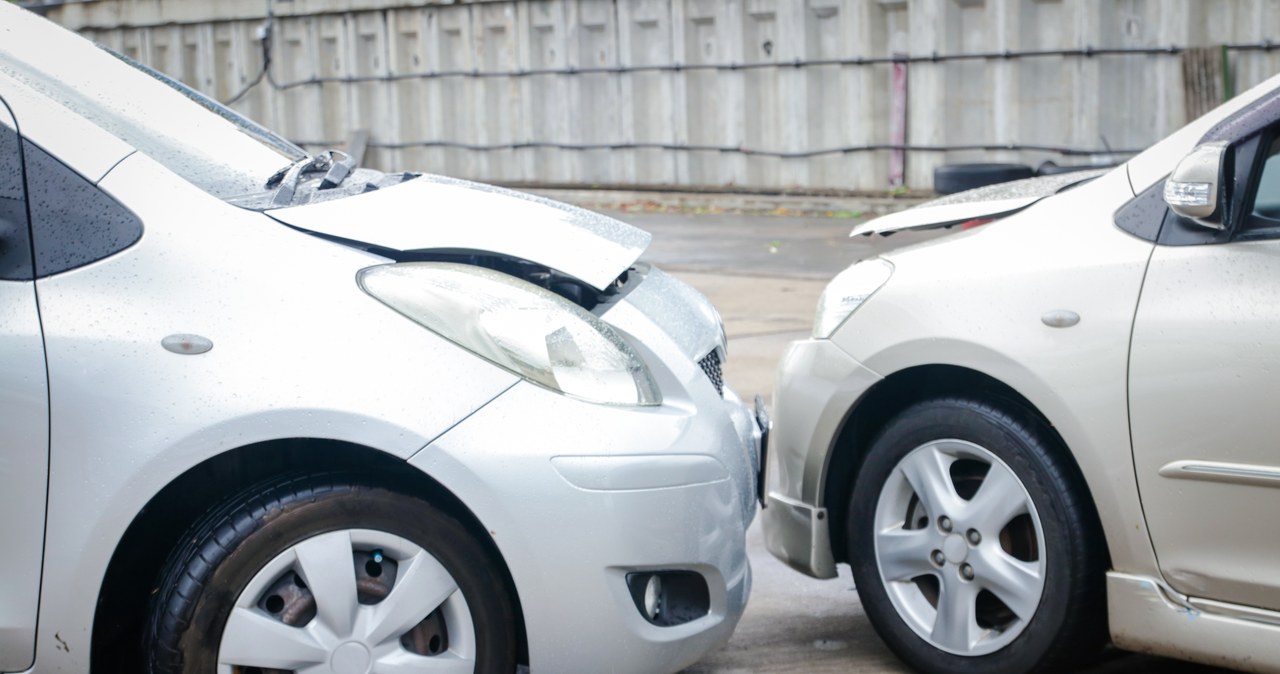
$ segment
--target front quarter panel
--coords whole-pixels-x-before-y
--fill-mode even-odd
[[[322,438],[356,443],[405,458],[511,386],[515,377],[474,357],[362,293],[354,278],[359,269],[385,260],[289,230],[261,214],[230,207],[180,180],[143,155],[135,153],[107,176],[100,185],[141,217],[146,232],[135,246],[97,263],[37,281],[48,355],[52,428],[48,524],[37,663],[39,671],[87,672],[94,603],[110,558],[127,525],[152,496],[183,471],[219,453],[260,442],[286,438]],[[160,340],[176,333],[192,333],[212,339],[213,349],[197,356],[166,352]]]
[[[1081,187],[1042,202],[1005,220],[890,256],[896,268],[893,278],[845,324],[833,340],[862,364],[885,377],[911,367],[938,364],[963,367],[991,376],[1024,395],[1051,423],[1078,462],[1102,519],[1115,569],[1151,572],[1156,566],[1136,490],[1127,417],[1126,378],[1130,332],[1151,244],[1119,231],[1112,223],[1114,211],[1134,196],[1123,167]],[[1048,327],[1041,319],[1046,313],[1064,310],[1078,313],[1080,322],[1068,328]]]

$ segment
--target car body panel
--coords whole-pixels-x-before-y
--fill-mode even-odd
[[[405,319],[358,289],[356,271],[387,260],[284,228],[263,215],[229,206],[171,174],[143,154],[132,154],[99,184],[135,212],[147,228],[140,242],[103,261],[37,281],[49,366],[52,428],[47,549],[77,552],[46,556],[40,610],[42,629],[37,658],[41,671],[87,672],[95,597],[117,541],[148,500],[181,472],[222,452],[266,441],[299,437],[346,441],[406,458],[512,385],[517,378]],[[210,338],[213,349],[201,355],[178,355],[161,348],[162,338],[180,332]]]
[[[1206,246],[1160,246],[1153,255],[1135,320],[1130,395],[1134,456],[1144,508],[1165,580],[1182,594],[1272,609],[1280,608],[1280,579],[1274,572],[1280,523],[1270,517],[1250,515],[1274,511],[1280,480],[1280,417],[1275,413],[1280,354],[1275,341],[1280,328],[1280,241],[1266,240]]]
[[[1125,374],[1128,366],[1130,329],[1152,244],[1123,233],[1110,223],[1115,207],[1133,197],[1125,171],[1120,169],[996,223],[885,256],[895,265],[894,277],[833,336],[833,341],[869,369],[885,377],[914,366],[940,364],[964,367],[987,375],[1010,386],[1038,408],[1073,450],[1099,511],[1110,513],[1103,525],[1116,569],[1153,573],[1155,562],[1136,490],[1130,451]],[[1081,316],[1079,324],[1068,328],[1048,327],[1041,318],[1054,311],[1073,311]],[[974,298],[997,298],[1001,301],[978,301]],[[963,284],[948,282],[963,277]]]
[[[1022,210],[1043,199],[1102,175],[1107,169],[1096,169],[1030,178],[977,188],[931,200],[916,207],[876,218],[854,228],[849,236],[877,234],[888,235],[894,232],[943,228],[975,220],[984,221],[1002,218]]]
[[[769,506],[763,518],[770,550],[797,569],[819,577],[834,575],[829,534],[820,529],[827,504],[824,491],[840,424],[829,421],[850,413],[878,383],[912,367],[938,365],[967,368],[995,379],[1026,399],[1060,436],[1081,470],[1104,529],[1112,569],[1107,580],[1110,628],[1118,646],[1253,671],[1280,671],[1280,653],[1255,644],[1274,641],[1280,620],[1280,587],[1272,580],[1272,542],[1280,531],[1264,523],[1280,473],[1271,444],[1278,431],[1269,411],[1271,370],[1278,366],[1274,340],[1280,317],[1273,309],[1280,257],[1275,231],[1266,230],[1267,241],[1166,247],[1126,233],[1112,223],[1116,211],[1166,176],[1211,128],[1280,87],[1277,76],[1196,121],[1112,172],[1071,190],[1045,198],[992,224],[886,254],[896,269],[891,279],[856,310],[830,341],[843,355],[814,339],[793,343],[781,365],[768,470]],[[897,226],[923,226],[936,213],[898,218]],[[987,208],[1003,212],[1009,204],[996,202]]]
[[[1191,598],[1181,595],[1156,577],[1110,572],[1107,576],[1108,621],[1114,645],[1128,650],[1170,656],[1234,670],[1273,674],[1280,669],[1280,613]]]
[[[523,382],[417,454],[410,462],[442,483],[466,503],[487,530],[510,567],[529,637],[531,671],[675,672],[727,641],[745,606],[750,587],[750,570],[745,557],[745,511],[753,512],[753,476],[739,458],[743,447],[723,409],[739,403],[720,400],[713,390],[697,392],[698,403],[665,404],[659,408],[597,408],[589,418],[581,413],[584,404]],[[552,462],[554,457],[592,457],[604,463],[612,457],[625,462],[656,453],[661,461],[673,456],[706,457],[719,463],[725,479],[706,481],[698,472],[687,477],[687,484],[648,489],[586,489],[574,485]],[[626,572],[659,569],[691,570],[703,575],[710,589],[711,613],[675,627],[657,627],[646,622],[637,611],[624,583]],[[701,372],[688,372],[690,387],[702,388]],[[671,535],[672,522],[680,522],[681,535]],[[527,433],[512,435],[510,428],[527,429]],[[619,645],[625,645],[627,657],[619,657]]]
[[[831,448],[850,410],[862,395],[883,378],[855,360],[831,341],[810,339],[792,342],[785,351],[778,369],[774,416],[785,418],[785,423],[775,423],[770,435],[769,465],[766,471],[766,501],[762,516],[766,547],[782,561],[806,574],[820,578],[836,578],[835,558],[831,548],[828,519],[820,495]]]
[[[133,148],[79,116],[53,103],[10,77],[0,67],[0,95],[12,110],[14,116],[21,120],[21,133],[91,182],[96,183],[121,160],[133,152]]]
[[[0,431],[0,442],[4,449],[0,464],[0,539],[4,544],[0,549],[0,672],[29,668],[34,657],[37,605],[44,539],[43,522],[46,504],[49,437],[47,385],[39,319],[33,281],[0,281],[0,375],[7,383],[0,391],[0,409],[4,410],[5,423]]]
[[[7,383],[0,390],[0,408],[5,415],[0,431],[0,526],[0,671],[28,668],[33,663],[40,573],[44,547],[43,521],[46,507],[49,433],[47,377],[41,328],[34,282],[22,279],[32,266],[18,260],[32,259],[25,201],[25,178],[21,160],[21,142],[8,107],[0,98],[0,198],[0,245],[4,246],[5,280],[0,280],[0,381]]]
[[[649,234],[611,218],[571,206],[504,189],[455,179],[428,175],[395,186],[339,200],[268,211],[270,216],[299,229],[398,250],[454,250],[491,252],[536,262],[584,281],[597,289],[604,289],[637,260],[652,238]]]
[[[1128,434],[1126,373],[1129,332],[1146,264],[1154,245],[1118,230],[1109,222],[1115,206],[1134,197],[1123,167],[1068,192],[1044,200],[1012,216],[983,227],[901,249],[885,255],[895,266],[894,276],[833,335],[831,341],[861,367],[881,378],[922,365],[948,365],[980,372],[1010,386],[1040,410],[1072,449],[1080,447],[1080,466],[1099,510],[1115,513],[1104,528],[1116,568],[1155,574],[1156,564],[1136,490]],[[840,424],[828,422],[805,443],[787,444],[786,438],[803,433],[786,428],[793,423],[806,423],[785,413],[792,397],[808,400],[808,379],[789,372],[780,376],[775,405],[773,437],[778,438],[770,454],[770,473],[783,462],[807,466],[803,479],[780,484],[779,495],[814,508],[826,508],[826,473]],[[1065,310],[1080,314],[1080,324],[1069,328],[1052,328],[1041,321],[1046,313]],[[862,376],[838,393],[843,400],[860,400],[876,379]],[[793,521],[787,537],[809,536],[809,527]],[[838,408],[823,412],[826,419],[843,419]],[[974,302],[973,297],[1001,297],[1001,302]],[[805,453],[804,458],[783,456],[792,451]],[[1055,216],[1061,210],[1073,214],[1069,219]],[[1087,353],[1091,367],[1078,366]]]
[[[758,440],[750,413],[729,387],[721,396],[692,358],[703,349],[688,340],[688,310],[654,313],[649,308],[686,292],[679,281],[650,269],[646,280],[602,314],[603,319],[628,338],[647,363],[663,394],[663,405],[649,408],[603,406],[576,400],[521,382],[415,455],[410,461],[464,501],[486,529],[509,564],[525,618],[531,671],[675,672],[727,641],[743,611],[752,581],[745,553],[745,529],[756,513],[755,477],[759,466]],[[696,571],[708,582],[712,609],[707,616],[673,627],[655,627],[641,618],[624,583],[627,572],[659,569]],[[682,469],[655,485],[651,466],[629,478],[604,472],[639,465],[646,459]],[[624,644],[629,657],[619,658],[619,644]],[[679,522],[680,535],[672,535],[671,523]]]
[[[536,671],[675,671],[727,640],[744,609],[751,585],[744,533],[755,513],[760,432],[748,407],[726,387],[722,395],[696,361],[712,351],[725,355],[724,329],[714,309],[697,291],[656,269],[637,264],[624,289],[596,308],[650,368],[665,400],[657,407],[597,406],[533,385],[424,328],[364,293],[355,280],[359,269],[391,261],[375,253],[385,248],[463,251],[531,260],[604,289],[635,264],[650,235],[616,221],[526,195],[435,176],[362,195],[265,213],[235,207],[150,154],[136,149],[19,80],[0,74],[0,94],[20,100],[18,118],[44,116],[58,123],[32,123],[30,138],[131,211],[144,225],[140,240],[100,260],[26,284],[32,316],[38,303],[44,324],[27,341],[43,341],[48,360],[48,420],[31,410],[26,421],[51,433],[19,475],[0,467],[4,499],[49,506],[44,518],[27,508],[12,540],[30,544],[3,559],[21,564],[19,583],[0,588],[4,601],[18,587],[19,645],[26,644],[0,670],[28,667],[35,633],[35,672],[88,672],[98,627],[117,619],[98,610],[108,568],[128,528],[172,481],[215,458],[246,455],[278,441],[344,442],[397,458],[405,472],[423,471],[480,520],[515,582],[530,623],[525,630]],[[652,626],[636,610],[624,578],[633,569],[693,569],[710,584],[711,614],[673,628]],[[58,32],[86,62],[81,77],[122,67],[79,38]],[[177,353],[162,346],[173,335],[193,335],[213,345],[206,353]],[[0,10],[44,31],[61,31],[5,4]],[[43,363],[35,356],[22,358],[35,385],[45,383]],[[172,90],[131,83],[177,106]],[[6,323],[0,318],[0,351],[9,347]],[[272,155],[254,152],[254,166],[265,166]],[[169,119],[157,124],[171,131],[182,124]],[[48,488],[35,471],[49,467]]]
[[[988,201],[957,203],[937,205],[923,204],[917,207],[882,216],[856,227],[851,231],[850,236],[877,234],[886,235],[896,232],[949,227],[976,219],[998,219],[1019,211],[1037,202],[1041,197],[1029,196]]]
[[[628,303],[647,315],[660,318],[663,329],[685,355],[696,361],[719,348],[723,357],[727,351],[727,340],[718,311],[703,295],[687,284],[655,267],[649,267],[644,284],[635,292],[627,295]]]

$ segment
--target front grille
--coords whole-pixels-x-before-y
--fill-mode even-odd
[[[699,365],[711,382],[719,394],[723,397],[723,389],[724,385],[722,372],[721,361],[717,351],[713,350],[705,356],[699,361]]]

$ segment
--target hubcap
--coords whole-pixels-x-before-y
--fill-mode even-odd
[[[330,662],[334,674],[368,674],[371,663],[371,655],[368,648],[359,642],[348,642],[336,648]]]
[[[965,561],[969,551],[969,547],[961,536],[953,534],[948,536],[943,544],[943,549],[946,560],[952,564],[959,564]]]
[[[977,656],[994,652],[1014,641],[1034,615],[1043,593],[1045,570],[1043,528],[1028,491],[1009,466],[988,450],[970,442],[952,439],[935,441],[916,448],[900,461],[883,485],[874,514],[876,560],[883,585],[897,613],[916,634],[936,648],[956,655]]]
[[[380,531],[358,529],[324,533],[295,544],[266,564],[243,589],[224,626],[218,653],[218,674],[276,674],[290,671],[301,674],[369,674],[373,672],[472,671],[476,656],[475,631],[469,608],[453,577],[434,556],[405,538]]]

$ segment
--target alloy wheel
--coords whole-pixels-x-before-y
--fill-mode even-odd
[[[943,439],[926,443],[907,453],[890,473],[879,494],[874,516],[874,552],[882,583],[898,615],[921,638],[942,651],[965,657],[990,654],[1013,642],[1033,618],[1041,602],[1045,581],[1045,547],[1043,527],[1027,488],[1009,466],[992,452],[974,443],[955,439]]]

